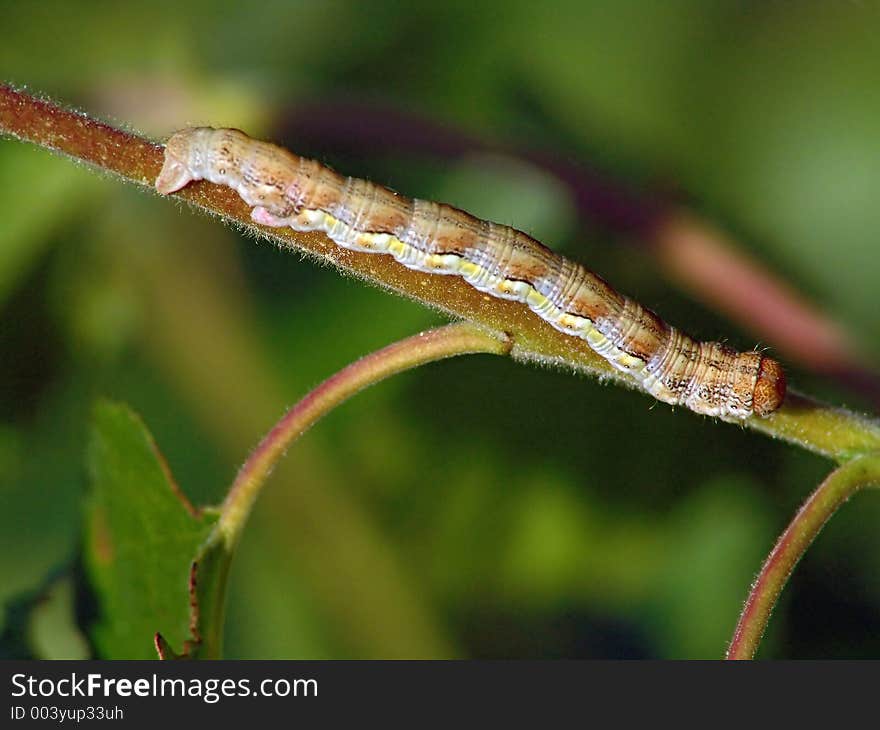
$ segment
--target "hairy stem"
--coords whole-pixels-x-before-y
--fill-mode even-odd
[[[186,187],[176,194],[199,209],[213,214],[285,248],[294,248],[333,264],[368,281],[498,333],[504,333],[510,343],[510,354],[517,359],[565,366],[634,387],[633,381],[591,350],[585,341],[559,332],[518,303],[485,296],[457,277],[445,277],[442,286],[433,286],[429,275],[405,268],[390,257],[344,250],[318,232],[301,233],[288,229],[277,229],[271,233],[251,223],[249,208],[231,189],[202,181]],[[162,163],[162,147],[138,136],[0,84],[0,134],[10,135],[67,155],[151,190]],[[779,411],[766,418],[750,417],[743,425],[842,462],[858,454],[880,449],[880,423],[842,409],[832,408],[803,396],[791,394]]]
[[[395,343],[362,358],[327,379],[287,412],[264,438],[239,471],[222,506],[217,528],[230,545],[239,537],[258,494],[270,473],[292,442],[328,412],[364,388],[397,373],[437,360],[463,354],[476,353],[507,354],[510,345],[502,339],[490,336],[465,323],[456,323],[422,333]]]
[[[749,659],[754,657],[774,607],[795,566],[826,523],[842,504],[861,489],[870,486],[880,486],[880,454],[870,454],[854,458],[831,473],[806,501],[783,534],[766,560],[753,586],[741,615],[726,655],[726,659]]]

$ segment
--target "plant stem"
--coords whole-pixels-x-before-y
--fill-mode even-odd
[[[826,523],[841,505],[862,488],[870,486],[880,486],[880,454],[870,454],[854,458],[832,472],[806,501],[783,534],[766,560],[752,588],[738,623],[726,655],[726,659],[749,659],[754,657],[776,602],[797,563]]]
[[[331,410],[361,390],[390,376],[429,362],[463,354],[474,353],[507,354],[509,343],[485,333],[468,324],[456,323],[418,334],[388,346],[358,360],[324,381],[288,411],[263,439],[239,471],[223,503],[217,529],[231,546],[238,539],[260,490],[274,467],[294,440]]]
[[[390,257],[344,250],[318,232],[300,233],[288,228],[268,231],[251,223],[250,209],[232,189],[202,181],[188,186],[174,195],[197,207],[284,247],[297,249],[366,280],[507,337],[510,355],[518,360],[563,366],[612,380],[625,387],[635,387],[635,383],[590,349],[585,341],[560,332],[516,302],[486,296],[458,277],[444,277],[441,287],[433,285],[429,275],[403,267]],[[162,147],[143,138],[4,85],[0,84],[0,132],[57,151],[152,190],[163,159]],[[825,405],[791,391],[781,409],[767,418],[748,418],[743,425],[842,462],[862,453],[880,450],[880,422]]]

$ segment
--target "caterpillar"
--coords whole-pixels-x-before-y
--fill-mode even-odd
[[[252,220],[261,225],[323,232],[336,244],[347,249],[392,256],[405,267],[433,274],[459,276],[478,290],[495,297],[521,302],[554,328],[586,341],[590,348],[658,400],[729,421],[768,415],[780,407],[785,395],[785,375],[780,363],[756,351],[739,353],[718,342],[699,342],[661,320],[655,313],[618,292],[596,274],[554,252],[520,230],[474,217],[450,205],[405,197],[385,187],[357,178],[345,177],[317,161],[302,158],[271,143],[255,140],[239,130],[202,127],[181,130],[167,139],[163,167],[154,185],[165,196],[201,179],[233,188],[252,209]]]

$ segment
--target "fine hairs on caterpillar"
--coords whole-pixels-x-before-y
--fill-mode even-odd
[[[600,276],[557,254],[524,233],[510,227],[479,219],[449,205],[409,198],[374,183],[341,175],[316,161],[305,159],[273,144],[255,140],[238,130],[201,127],[179,130],[166,143],[164,165],[155,183],[159,194],[170,194],[199,179],[232,187],[252,209],[252,219],[260,225],[324,232],[335,244],[351,250],[391,255],[405,267],[433,274],[459,276],[475,288],[494,297],[519,301],[556,329],[586,341],[590,348],[660,401],[730,421],[768,415],[780,407],[785,395],[785,374],[779,363],[759,352],[737,352],[717,342],[698,342],[661,320],[656,314],[614,290]]]

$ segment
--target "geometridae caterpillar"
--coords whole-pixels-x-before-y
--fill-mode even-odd
[[[316,161],[304,159],[280,147],[251,138],[235,129],[191,128],[176,133],[167,141],[164,165],[156,181],[157,191],[167,195],[198,179],[232,187],[252,209],[252,220],[262,225],[323,232],[339,246],[352,250],[391,255],[405,267],[433,274],[459,276],[477,289],[495,297],[520,301],[559,331],[585,340],[594,351],[660,401],[685,406],[698,413],[733,421],[770,414],[780,406],[785,394],[785,375],[779,363],[758,352],[739,353],[717,342],[698,342],[661,320],[656,314],[616,291],[596,274],[557,254],[524,233],[509,227],[479,219],[451,206],[407,197],[368,181],[343,176]]]

